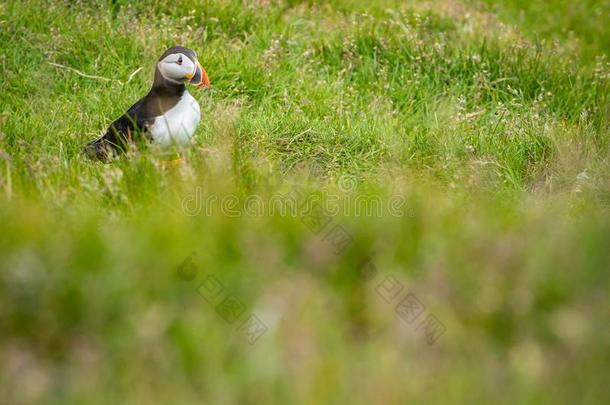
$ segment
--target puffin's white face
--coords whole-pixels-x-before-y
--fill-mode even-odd
[[[165,79],[175,82],[183,82],[192,79],[196,72],[197,67],[193,61],[185,55],[181,53],[175,53],[167,56],[158,63],[159,70]]]

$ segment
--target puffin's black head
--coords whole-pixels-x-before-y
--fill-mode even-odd
[[[158,72],[164,79],[172,83],[179,84],[187,82],[197,86],[202,86],[209,87],[210,83],[206,71],[198,62],[196,54],[193,50],[180,46],[176,46],[166,50],[160,58],[157,64]]]

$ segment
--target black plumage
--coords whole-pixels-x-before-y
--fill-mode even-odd
[[[86,145],[84,149],[85,155],[92,159],[106,162],[127,151],[131,144],[150,139],[148,135],[150,126],[154,124],[155,118],[162,115],[177,104],[186,90],[184,82],[171,81],[163,77],[157,65],[153,84],[148,94],[131,106],[126,113],[112,123],[102,137]],[[195,52],[187,48],[178,46],[167,49],[158,61],[163,60],[166,56],[177,53],[181,53],[187,56],[193,63],[198,64]],[[201,80],[202,69],[197,69],[196,74],[190,81],[198,84]],[[206,80],[207,76],[203,70]]]

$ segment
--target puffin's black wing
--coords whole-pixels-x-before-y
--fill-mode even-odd
[[[149,124],[152,124],[153,119],[146,117],[142,107],[144,98],[136,103],[124,114],[110,125],[105,134],[100,138],[87,144],[83,151],[89,158],[106,162],[114,156],[118,155],[127,151],[128,144],[138,139],[147,132]]]

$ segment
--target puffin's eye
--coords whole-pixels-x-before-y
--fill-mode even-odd
[[[182,56],[179,56],[179,57],[176,63],[179,65],[182,65],[183,61]]]

